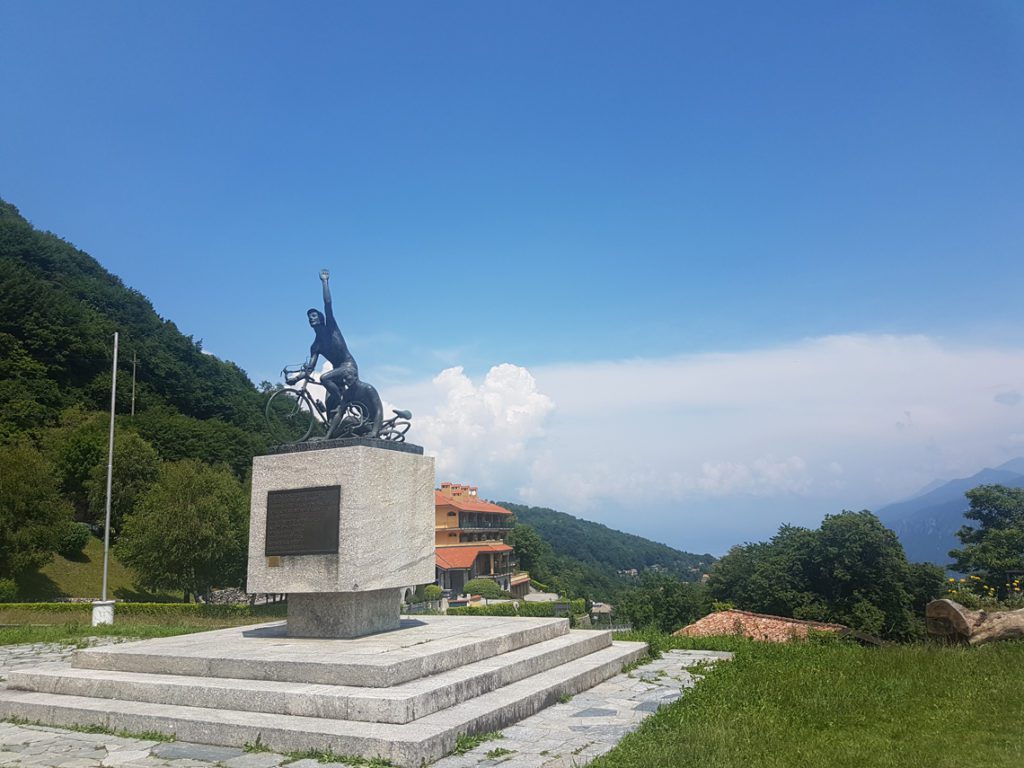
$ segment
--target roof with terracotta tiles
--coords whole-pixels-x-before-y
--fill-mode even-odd
[[[494,553],[511,552],[513,547],[503,544],[487,544],[476,546],[464,546],[436,547],[435,552],[437,566],[447,570],[463,570],[471,568],[478,555],[482,553]]]
[[[461,511],[466,511],[492,513],[498,514],[511,515],[512,513],[508,510],[490,502],[474,497],[465,496],[463,497],[451,497],[435,489],[435,506],[439,507],[447,505]]]
[[[744,635],[753,639],[770,642],[785,642],[795,638],[806,638],[810,630],[844,634],[850,631],[845,625],[801,620],[755,613],[732,609],[713,613],[675,632],[674,636],[696,636]]]

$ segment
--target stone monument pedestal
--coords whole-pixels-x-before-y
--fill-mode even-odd
[[[287,627],[289,636],[317,638],[352,638],[367,634],[394,630],[400,628],[400,590],[391,588],[364,592],[294,593],[288,595]]]
[[[416,445],[355,438],[287,447],[287,452],[254,457],[253,467],[247,591],[251,593],[288,593],[288,636],[316,638],[350,638],[399,628],[401,588],[434,581],[434,462]]]
[[[399,621],[401,588],[434,580],[434,463],[411,446],[383,447],[364,440],[317,444],[323,447],[258,457],[254,460],[248,591],[289,594],[287,621],[77,650],[69,666],[12,669],[0,691],[0,717],[17,717],[54,726],[90,726],[112,731],[154,731],[187,741],[238,747],[257,742],[276,752],[320,751],[380,760],[405,768],[419,768],[452,751],[464,735],[498,730],[614,675],[645,652],[645,644],[613,642],[610,631],[572,630],[566,618],[424,615]]]

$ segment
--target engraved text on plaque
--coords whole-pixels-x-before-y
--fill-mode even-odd
[[[269,491],[267,497],[265,556],[285,555],[338,554],[339,544],[339,521],[341,492],[340,485],[324,487]]]

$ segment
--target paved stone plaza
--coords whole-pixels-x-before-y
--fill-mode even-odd
[[[701,677],[687,670],[726,658],[728,654],[706,651],[669,651],[660,659],[618,675],[570,699],[543,710],[501,731],[502,738],[485,742],[464,755],[446,757],[434,763],[434,768],[479,768],[501,765],[505,768],[556,768],[581,766],[614,747],[616,743],[662,705],[675,701]],[[325,763],[270,753],[246,752],[242,749],[177,742],[158,742],[35,726],[0,723],[0,766],[36,766],[40,768],[208,768],[276,768],[285,764],[293,768],[340,768],[341,763]],[[66,665],[74,647],[49,644],[0,647],[0,675],[25,666]]]

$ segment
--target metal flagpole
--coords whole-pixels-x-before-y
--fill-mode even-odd
[[[104,551],[102,589],[102,601],[107,601],[108,572],[109,562],[109,547],[111,512],[112,471],[115,423],[117,365],[118,355],[118,333],[114,332],[113,367],[112,372],[111,413],[110,421],[108,459],[106,489],[106,499],[104,537]]]

